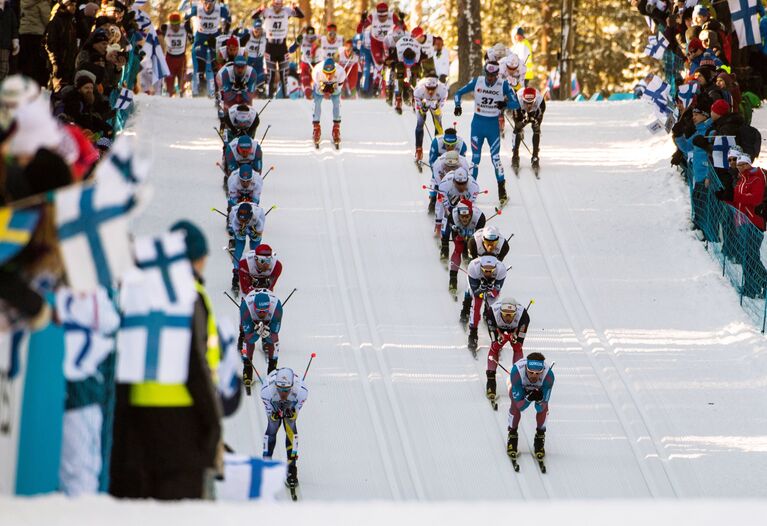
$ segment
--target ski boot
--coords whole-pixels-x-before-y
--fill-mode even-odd
[[[539,177],[539,158],[538,153],[534,150],[531,160],[531,166],[536,177]]]
[[[415,156],[416,162],[420,164],[423,158],[423,148],[421,147],[417,147],[415,152]]]
[[[537,429],[534,439],[534,450],[536,458],[540,460],[545,457],[545,451],[544,447],[545,443],[545,430]]]
[[[253,384],[253,367],[251,361],[244,361],[243,366],[243,384],[245,387],[247,396],[250,396],[251,392],[251,388]]]
[[[471,296],[467,297],[465,296],[463,301],[462,308],[460,312],[459,320],[461,324],[465,326],[469,320],[470,307],[471,301]]]
[[[507,193],[505,187],[505,181],[497,181],[498,189],[498,193],[500,206],[503,207],[508,202],[508,198]]]
[[[489,400],[494,401],[496,398],[496,390],[497,386],[496,381],[496,371],[489,370],[485,372],[487,377],[486,388],[486,395]]]
[[[289,463],[288,467],[288,471],[286,479],[286,485],[291,488],[294,488],[298,486],[297,467],[295,460],[294,460]]]
[[[396,112],[400,115],[402,114],[402,97],[398,94],[395,98],[395,103],[394,107]]]
[[[447,261],[448,257],[449,249],[448,243],[444,240],[441,245],[440,252],[440,261],[443,262]]]
[[[336,148],[339,149],[341,139],[340,132],[340,121],[334,121],[332,129],[332,140]]]
[[[321,137],[321,130],[320,123],[318,122],[313,122],[313,141],[316,148],[319,148],[319,145]]]
[[[456,294],[457,296],[457,276],[458,270],[450,270],[449,275],[449,293],[454,297],[452,298],[457,299]]]
[[[509,427],[508,430],[507,450],[507,454],[514,462],[518,456],[518,434],[517,430]]]
[[[430,196],[429,201],[427,212],[430,216],[435,214],[436,200],[436,195],[432,196]]]
[[[512,154],[511,162],[511,166],[517,177],[519,173],[519,169],[520,159],[518,150],[514,150]]]
[[[277,368],[278,358],[269,358],[268,361],[267,371],[267,375]]]
[[[239,292],[239,287],[238,270],[234,269],[232,278],[231,287],[233,294],[237,295]]]
[[[470,327],[469,332],[467,344],[468,349],[475,355],[477,350],[478,344],[478,336],[476,327]]]
[[[200,97],[204,95],[206,88],[206,77],[204,72],[198,72],[198,80],[196,93],[193,95],[196,97]]]

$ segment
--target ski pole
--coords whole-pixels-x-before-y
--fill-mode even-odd
[[[262,178],[262,180],[265,180],[268,175],[273,171],[274,167],[275,166],[270,166],[270,167],[266,173]]]
[[[271,103],[272,99],[268,99],[267,101],[258,113],[259,118],[261,114],[265,109]]]
[[[271,124],[267,126],[266,130],[265,130],[261,140],[260,139],[260,143],[264,143],[263,142],[267,134],[271,127]],[[269,100],[271,100],[270,98]]]
[[[265,217],[273,210],[277,208],[277,205],[272,205],[266,213],[265,212]]]
[[[503,371],[504,371],[508,374],[510,374],[510,371],[506,368],[492,356],[489,356],[489,359],[496,363],[499,367],[501,367]]]
[[[523,145],[530,155],[532,155],[532,153],[531,151],[525,142],[523,138],[521,141]],[[508,117],[504,112],[504,116],[506,120],[513,129],[514,127],[514,125],[511,120],[510,121]]]
[[[502,215],[502,209],[495,207],[495,212],[497,212],[485,220],[488,221],[493,218],[497,216]],[[512,235],[513,237],[513,234]]]
[[[308,373],[310,367],[313,360],[316,356],[316,353],[312,352],[314,353],[311,353],[310,358],[302,378],[302,382],[304,381]]]
[[[213,127],[223,144],[226,144],[226,142],[223,136],[223,135],[219,129],[215,127]]]
[[[255,365],[250,358],[248,358],[246,353],[246,349],[242,349],[241,352],[241,356],[244,361],[248,363],[252,367],[254,372],[255,372],[258,379],[261,384],[264,384],[262,377],[259,374]]]
[[[430,164],[422,160],[419,160],[418,163],[425,166],[429,167],[431,170],[432,166]]]
[[[288,296],[284,302],[282,302],[282,305],[284,309],[284,307],[293,295],[297,290],[297,288],[294,288]]]
[[[535,303],[535,300],[531,298],[528,305],[525,310],[529,310],[530,306]]]
[[[229,298],[232,303],[233,303],[239,310],[240,306],[232,296],[227,293],[229,292],[224,291],[223,294],[228,298]]]
[[[214,211],[218,213],[227,218],[228,218],[227,214],[224,213],[218,209],[214,207],[210,209],[212,210],[210,211]]]

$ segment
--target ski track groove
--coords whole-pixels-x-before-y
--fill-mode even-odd
[[[364,314],[373,345],[375,357],[380,369],[387,400],[392,410],[404,457],[409,469],[409,474],[412,481],[417,500],[426,500],[426,493],[416,463],[412,445],[397,397],[392,384],[391,372],[383,355],[383,342],[379,332],[367,281],[363,271],[364,266],[352,211],[352,204],[349,194],[345,171],[340,150],[333,150],[333,155],[337,169],[336,175],[339,183],[347,232],[349,236],[352,253],[352,269],[360,288]]]
[[[659,453],[654,439],[650,433],[636,398],[620,373],[618,366],[609,352],[597,353],[600,349],[604,351],[611,347],[597,328],[594,316],[584,300],[582,287],[578,285],[571,263],[564,250],[549,210],[531,173],[529,178],[524,174],[520,177],[518,186],[521,199],[553,285],[576,336],[595,373],[595,375],[605,392],[612,408],[625,433],[636,461],[649,492],[654,498],[678,495]],[[628,393],[628,397],[640,416],[642,423],[652,444],[665,477],[665,483],[658,481],[653,469],[642,459],[649,453],[639,444],[643,437],[631,431],[631,424],[620,409],[620,400],[616,400],[614,389],[614,381],[608,381],[600,371],[605,369],[598,361],[598,354],[607,354],[613,370]],[[579,305],[571,305],[572,301],[580,305],[580,311],[584,313],[600,343],[590,342],[591,337],[586,335],[587,330],[574,311]],[[556,257],[561,260],[567,275],[559,276],[554,270]],[[527,186],[532,186],[535,197],[524,196],[531,191],[522,189]],[[568,280],[574,293],[567,294]],[[660,488],[667,485],[668,490]],[[559,254],[552,252],[558,249]]]

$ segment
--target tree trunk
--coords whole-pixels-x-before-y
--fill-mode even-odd
[[[549,50],[552,32],[552,26],[551,22],[553,9],[549,2],[542,2],[540,5],[542,21],[542,24],[539,41],[539,54],[542,58],[542,63],[547,72],[551,69],[552,63],[550,49]]]
[[[411,29],[416,27],[420,25],[422,21],[423,17],[423,4],[422,0],[415,0],[413,9],[410,16],[409,26]]]
[[[317,33],[324,32],[324,27],[329,23],[334,21],[334,11],[335,7],[334,4],[334,0],[325,0],[324,14],[324,18],[323,31],[319,31]]]
[[[299,6],[301,10],[304,14],[305,18],[301,21],[303,25],[312,25],[312,7],[311,0],[299,0]]]
[[[458,0],[457,7],[457,19],[459,74],[458,83],[462,85],[468,82],[470,78],[481,74],[482,68],[482,36],[480,20],[480,0]]]

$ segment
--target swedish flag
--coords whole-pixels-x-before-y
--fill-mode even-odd
[[[29,243],[33,232],[40,218],[40,211],[32,209],[15,210],[10,207],[2,207],[0,210],[0,264],[4,263],[15,255]]]

